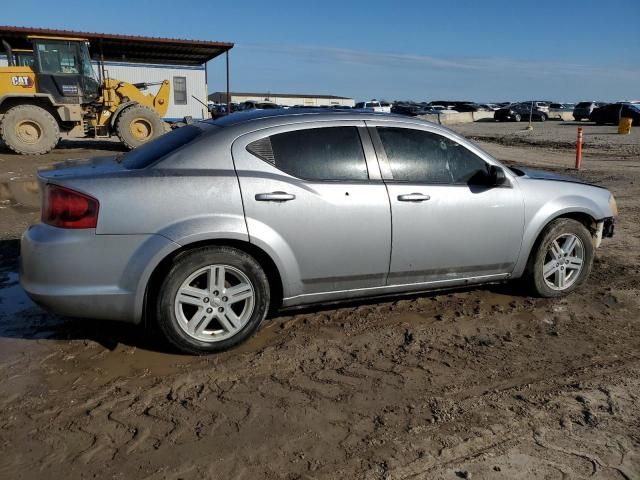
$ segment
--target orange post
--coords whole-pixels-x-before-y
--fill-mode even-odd
[[[582,127],[578,127],[577,139],[576,150],[576,155],[575,168],[580,171],[582,160],[582,149],[583,133],[583,129]]]

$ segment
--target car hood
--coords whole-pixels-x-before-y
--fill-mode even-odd
[[[556,181],[574,183],[582,184],[602,188],[606,188],[601,186],[593,184],[572,176],[559,174],[552,172],[527,168],[517,166],[519,167],[513,167],[516,173],[520,172],[527,178],[535,180],[539,180]]]

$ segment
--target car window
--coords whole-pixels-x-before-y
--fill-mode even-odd
[[[488,165],[479,157],[462,145],[441,135],[419,130],[389,127],[377,127],[387,157],[394,180],[409,182],[440,184],[466,184],[480,182],[480,178],[485,178],[488,171]]]
[[[145,168],[156,162],[156,161],[200,137],[205,129],[213,128],[213,125],[201,123],[185,126],[174,130],[161,136],[154,140],[118,157],[118,161],[122,162],[125,168],[130,169],[140,169]]]
[[[272,164],[277,168],[295,177],[311,180],[368,180],[368,174],[360,137],[356,127],[325,127],[319,128],[306,129],[276,134],[251,143],[247,147],[247,151]]]

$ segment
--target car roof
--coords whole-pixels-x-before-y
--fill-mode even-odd
[[[274,124],[281,123],[292,123],[314,121],[345,120],[373,121],[386,120],[384,119],[407,123],[430,124],[430,122],[401,115],[379,112],[362,111],[357,109],[350,109],[343,111],[324,108],[290,108],[286,109],[256,110],[242,112],[236,112],[214,120],[207,120],[204,122],[223,127],[230,127],[254,122]]]

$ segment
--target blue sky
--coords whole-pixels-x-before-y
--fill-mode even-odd
[[[346,95],[358,99],[374,98],[427,100],[440,99],[466,99],[482,101],[541,99],[572,101],[584,99],[640,99],[640,0],[524,1],[517,0],[401,1],[272,0],[268,1],[124,1],[112,0],[99,10],[98,3],[85,0],[2,2],[0,24],[195,39],[229,41],[237,44],[230,54],[232,90]],[[209,91],[224,90],[224,61],[218,58],[209,64]]]

